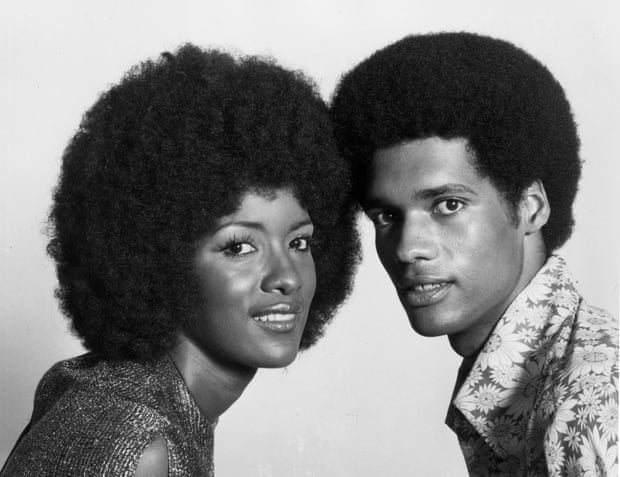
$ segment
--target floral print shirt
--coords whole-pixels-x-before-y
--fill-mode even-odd
[[[610,314],[584,303],[567,272],[564,261],[559,256],[552,256],[523,291],[516,298],[502,317],[473,363],[463,362],[445,423],[456,432],[470,476],[617,476],[618,390],[618,323]]]

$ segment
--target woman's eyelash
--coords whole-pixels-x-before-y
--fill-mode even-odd
[[[226,241],[222,247],[222,251],[231,255],[240,255],[241,251],[234,252],[234,248],[242,245],[247,244],[254,248],[255,248],[255,243],[253,239],[250,235],[239,236],[234,235]]]
[[[257,250],[257,246],[251,235],[238,236],[234,235],[224,242],[220,249],[224,254],[235,257],[247,255]],[[289,243],[289,246],[300,251],[305,251],[309,250],[313,242],[313,238],[311,234],[304,234],[293,238]]]
[[[225,247],[240,243],[249,243],[253,244],[253,240],[251,236],[249,235],[244,235],[240,236],[234,235],[233,236],[226,240],[224,247],[225,245]]]

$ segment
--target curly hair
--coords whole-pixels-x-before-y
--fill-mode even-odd
[[[548,253],[561,246],[571,234],[573,225],[572,207],[581,170],[578,135],[570,107],[562,88],[545,66],[521,49],[505,41],[470,33],[458,32],[408,36],[376,52],[342,77],[333,98],[331,110],[340,151],[353,168],[355,196],[362,203],[364,185],[368,179],[368,165],[375,151],[404,141],[436,136],[446,139],[461,137],[467,139],[473,158],[473,164],[481,176],[489,178],[513,212],[522,197],[523,191],[536,180],[542,180],[550,203],[551,215],[542,232]]]
[[[150,359],[169,351],[196,301],[198,290],[192,267],[197,241],[209,232],[218,218],[235,212],[246,191],[290,188],[312,218],[315,228],[313,250],[318,284],[301,342],[302,350],[314,343],[350,291],[354,269],[359,259],[359,238],[354,224],[356,206],[350,196],[351,180],[347,165],[339,158],[327,107],[311,81],[300,73],[286,70],[269,60],[256,57],[235,58],[226,53],[185,44],[174,53],[165,52],[156,61],[146,61],[132,68],[119,83],[104,93],[86,114],[64,153],[61,173],[50,215],[50,240],[47,251],[56,262],[59,285],[55,294],[85,347],[108,358]]]

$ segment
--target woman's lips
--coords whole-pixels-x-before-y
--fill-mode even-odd
[[[252,319],[262,327],[274,332],[281,333],[287,333],[292,331],[295,329],[297,322],[297,314],[291,313],[275,313],[267,315],[252,316]]]

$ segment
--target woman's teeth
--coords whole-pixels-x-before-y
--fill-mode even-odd
[[[290,321],[295,319],[295,314],[289,313],[286,314],[282,313],[275,313],[271,314],[256,316],[251,317],[256,321],[265,322],[283,322]]]

